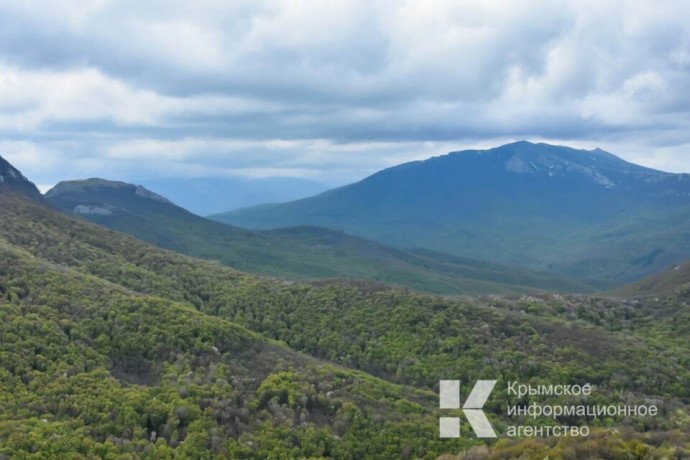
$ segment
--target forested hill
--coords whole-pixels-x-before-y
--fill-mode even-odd
[[[133,239],[62,215],[13,193],[0,193],[3,216],[0,228],[0,458],[248,458],[347,457],[351,455],[395,459],[402,452],[437,454],[462,448],[468,441],[442,442],[437,438],[436,394],[395,384],[293,351],[284,344],[264,337],[228,320],[209,299],[229,289],[239,305],[249,306],[255,299],[252,293],[265,281],[210,263],[203,263],[158,250]],[[257,314],[245,309],[248,318]]]
[[[475,379],[486,378],[527,383],[592,383],[599,402],[641,402],[653,399],[661,406],[662,416],[652,419],[569,420],[599,427],[618,427],[608,435],[594,434],[591,443],[577,447],[574,458],[590,458],[613,449],[624,454],[642,451],[663,455],[671,449],[687,453],[688,434],[676,430],[688,421],[690,348],[686,340],[690,315],[685,299],[671,296],[652,303],[573,296],[496,298],[458,302],[427,295],[358,283],[304,283],[284,282],[247,275],[224,266],[175,254],[51,209],[15,193],[0,193],[0,320],[0,454],[12,459],[32,454],[49,458],[127,456],[134,458],[210,457],[229,458],[435,458],[444,453],[456,454],[480,440],[470,437],[447,441],[438,438],[437,384],[440,378],[462,378],[464,395]],[[491,455],[538,448],[541,453],[572,448],[566,440],[539,440],[523,446],[518,440],[493,444]],[[503,433],[508,424],[535,422],[505,419],[505,405],[519,401],[498,389],[485,407],[498,432]]]
[[[468,295],[535,292],[539,291],[588,292],[595,290],[590,284],[546,273],[423,251],[403,250],[373,241],[318,227],[295,227],[270,231],[250,231],[199,217],[175,205],[165,198],[141,186],[102,179],[60,182],[45,195],[49,203],[59,209],[163,247],[192,256],[219,261],[240,270],[292,279],[325,278],[356,278],[396,284],[434,293]]]

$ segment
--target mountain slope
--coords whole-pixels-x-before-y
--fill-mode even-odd
[[[626,388],[640,394],[690,395],[687,387],[668,384],[690,378],[687,361],[685,332],[669,328],[672,315],[688,315],[687,306],[673,305],[674,313],[657,325],[671,342],[681,338],[682,350],[669,349],[662,357],[648,345],[657,340],[657,334],[646,334],[650,323],[627,323],[632,318],[647,316],[656,307],[640,308],[633,312],[608,314],[613,311],[626,311],[629,306],[604,299],[556,296],[457,301],[362,283],[290,283],[247,275],[215,263],[198,260],[155,248],[126,236],[51,210],[42,205],[8,195],[0,195],[0,205],[8,218],[0,221],[0,237],[17,251],[56,265],[58,274],[67,269],[120,286],[130,292],[190,305],[202,313],[228,320],[321,358],[331,359],[398,382],[432,389],[441,375],[463,375],[470,380],[491,375],[556,378],[561,372],[590,378],[604,389]],[[43,285],[20,281],[9,296],[21,300]],[[79,292],[66,286],[64,295],[79,296]],[[4,266],[12,274],[16,263]],[[66,307],[75,303],[67,299],[63,302]]]
[[[217,260],[238,269],[276,276],[295,278],[362,278],[408,286],[415,289],[448,294],[476,294],[557,290],[565,292],[587,292],[593,290],[589,285],[551,275],[464,259],[447,257],[431,252],[415,252],[397,249],[378,243],[321,228],[303,227],[263,232],[252,232],[201,218],[173,204],[166,199],[140,186],[97,179],[62,182],[47,193],[46,198],[52,205],[66,212],[74,212],[92,221],[116,230],[122,231],[165,248],[202,258]]]
[[[31,182],[19,171],[8,162],[4,158],[0,157],[0,192],[15,192],[20,193],[35,200],[41,200],[42,196],[36,186]]]
[[[631,164],[601,150],[588,151],[526,142],[518,142],[486,151],[464,151],[389,168],[354,184],[291,203],[260,206],[213,216],[217,220],[249,228],[272,228],[296,225],[316,225],[340,230],[403,247],[422,247],[441,252],[553,272],[583,279],[634,280],[690,256],[690,176],[660,172]]]
[[[505,405],[525,403],[506,393],[505,383],[512,380],[527,384],[594,384],[598,404],[637,404],[653,399],[661,405],[659,418],[608,419],[604,422],[638,441],[615,448],[618,453],[640,452],[648,436],[667,440],[663,446],[681,449],[688,437],[669,430],[684,426],[689,415],[690,348],[687,341],[688,307],[680,303],[639,305],[599,298],[550,296],[457,301],[366,284],[290,283],[244,274],[216,263],[191,259],[56,211],[15,194],[1,194],[0,232],[0,378],[0,454],[11,459],[35,455],[50,458],[126,456],[134,458],[436,458],[443,453],[457,453],[480,440],[465,437],[455,440],[438,439],[437,387],[439,378],[461,378],[463,395],[478,378],[498,378],[499,385],[485,408],[498,432],[505,433],[506,426],[531,420],[505,418]],[[575,425],[592,422],[575,418],[563,422]],[[587,453],[599,444],[588,441]],[[628,434],[634,428],[651,432]]]
[[[0,458],[191,458],[346,457],[351,455],[398,459],[403,451],[431,457],[469,444],[465,439],[443,443],[437,438],[436,394],[386,382],[368,375],[303,355],[222,318],[198,311],[203,299],[192,294],[217,269],[226,288],[249,291],[244,300],[251,299],[252,283],[258,280],[212,263],[201,263],[154,248],[126,236],[68,217],[16,194],[1,193],[0,204],[4,217],[0,230]]]
[[[676,265],[662,272],[643,279],[631,284],[617,288],[608,292],[607,294],[624,297],[655,296],[667,296],[673,294],[685,292],[686,297],[690,292],[690,261],[684,261],[683,263]]]

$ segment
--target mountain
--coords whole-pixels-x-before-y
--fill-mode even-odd
[[[140,186],[97,179],[62,182],[47,193],[46,198],[51,205],[66,212],[78,214],[91,221],[129,234],[167,249],[202,258],[216,260],[238,269],[276,276],[294,278],[361,278],[407,286],[415,289],[447,294],[476,294],[543,291],[584,292],[593,291],[593,286],[552,275],[427,252],[402,250],[342,233],[315,227],[301,227],[261,232],[248,231],[199,217],[175,205],[167,199]]]
[[[308,198],[283,204],[264,205],[212,216],[215,220],[254,229],[263,229],[299,225],[315,225],[339,230],[401,247],[421,247],[440,252],[552,272],[573,277],[624,282],[641,278],[690,256],[690,175],[665,173],[632,164],[599,149],[589,151],[522,141],[487,150],[469,150],[404,164],[381,171],[359,182]]]
[[[289,201],[313,195],[327,190],[326,186],[320,183],[306,179],[273,177],[252,179],[248,178],[212,178],[172,178],[148,179],[140,181],[146,188],[157,191],[182,207],[196,214],[201,216],[264,203],[276,203]]]
[[[0,456],[6,458],[328,458],[433,459],[445,454],[506,458],[525,451],[549,454],[550,458],[684,457],[690,447],[687,429],[690,373],[688,331],[690,309],[678,301],[641,302],[582,296],[548,295],[455,300],[358,282],[320,283],[288,282],[245,274],[219,264],[185,257],[66,214],[19,194],[0,193],[0,337]],[[486,444],[470,435],[457,439],[438,439],[438,417],[454,414],[438,408],[438,380],[444,378],[461,378],[464,395],[478,378],[499,380],[484,411],[502,437],[508,426],[550,423],[592,426],[592,436],[575,447],[567,438],[506,439]],[[529,400],[508,394],[506,387],[511,380],[522,384],[593,385],[592,404],[659,404],[659,417],[617,416],[594,420],[576,416],[555,420],[505,415],[507,405],[525,405]],[[561,404],[588,404],[584,399],[563,397],[549,400]]]
[[[25,177],[20,171],[15,168],[8,162],[4,158],[0,157],[0,193],[9,191],[21,193],[35,200],[41,200],[42,198],[41,194],[35,185]]]

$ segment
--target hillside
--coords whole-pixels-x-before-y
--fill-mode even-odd
[[[488,378],[525,383],[590,383],[597,388],[597,401],[606,403],[658,401],[663,415],[656,419],[618,418],[596,422],[595,426],[616,426],[628,433],[616,445],[617,451],[631,454],[641,450],[687,452],[688,437],[673,430],[687,423],[690,373],[687,304],[676,298],[648,304],[584,297],[545,296],[456,301],[362,283],[291,283],[247,275],[224,266],[157,249],[132,238],[55,211],[15,193],[0,193],[0,253],[0,308],[2,335],[0,362],[0,454],[12,459],[32,451],[46,457],[128,455],[137,458],[193,457],[246,458],[289,457],[435,458],[444,453],[457,453],[479,442],[476,438],[438,439],[437,383],[440,378],[462,378],[464,393],[475,379]],[[486,408],[499,433],[510,423],[536,423],[528,420],[509,420],[502,415],[504,404],[519,402],[499,388]],[[578,458],[583,458],[612,442],[607,435],[588,445]],[[522,448],[500,441],[494,446],[497,452]]]
[[[594,290],[590,285],[543,273],[441,255],[429,251],[421,252],[402,250],[342,233],[315,227],[300,227],[261,232],[249,231],[201,218],[175,205],[168,200],[140,186],[97,179],[62,182],[47,193],[46,198],[51,205],[66,212],[78,214],[91,221],[134,236],[162,247],[197,257],[215,260],[241,270],[293,279],[322,278],[360,278],[406,286],[414,289],[445,294],[472,294],[533,292],[538,291],[587,292]]]
[[[400,386],[306,356],[226,320],[199,312],[200,298],[175,286],[202,282],[208,270],[220,270],[227,286],[251,290],[252,278],[213,264],[203,264],[159,251],[124,236],[60,216],[56,212],[9,193],[0,193],[0,207],[5,215],[0,233],[0,336],[0,459],[19,458],[31,452],[49,458],[125,456],[129,458],[207,458],[266,458],[272,455],[345,457],[352,454],[393,458],[403,451],[441,453],[451,446],[459,450],[466,440],[441,444],[436,434],[435,394]],[[176,280],[170,272],[179,268],[183,276]],[[386,437],[379,438],[385,425]]]
[[[659,273],[643,279],[634,283],[611,290],[609,294],[614,296],[627,297],[656,296],[666,296],[690,291],[690,261],[686,261]]]
[[[690,176],[660,172],[632,164],[599,149],[590,151],[549,145],[518,142],[493,149],[456,152],[383,170],[357,183],[294,202],[260,206],[212,216],[216,220],[248,228],[264,229],[297,225],[316,225],[343,231],[402,247],[421,247],[440,252],[505,264],[522,266],[583,279],[622,282],[635,280],[690,257],[690,247],[687,230],[690,225]]]

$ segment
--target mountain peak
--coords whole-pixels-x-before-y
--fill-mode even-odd
[[[114,181],[98,178],[91,178],[83,180],[62,181],[46,193],[46,197],[50,198],[64,194],[76,192],[84,192],[102,190],[120,191],[129,194],[133,194],[139,197],[168,204],[174,204],[169,200],[153,192],[142,186],[118,181]]]
[[[35,185],[30,181],[17,169],[6,160],[0,156],[0,191],[15,191],[23,194],[35,200],[42,200],[41,194]]]
[[[504,170],[511,174],[515,174],[553,178],[563,177],[580,178],[606,188],[615,188],[620,181],[626,182],[633,176],[650,181],[656,181],[671,174],[646,168],[628,162],[600,148],[590,150],[540,143],[534,143],[522,140],[491,149],[479,152],[483,158],[491,157],[496,161],[502,161]]]
[[[520,140],[486,150],[486,152],[497,153],[513,152],[526,154],[533,153],[541,153],[554,155],[557,154],[565,154],[573,156],[597,154],[602,153],[620,160],[625,161],[612,154],[605,151],[598,147],[592,150],[582,149],[561,145],[552,144],[541,142],[532,142],[524,140]]]
[[[155,209],[163,208],[169,211],[180,209],[169,200],[149,190],[142,186],[118,181],[113,181],[97,178],[67,181],[60,182],[45,194],[46,199],[55,206],[63,210],[86,216],[93,216],[108,219],[115,214],[127,212],[131,209],[145,209],[150,212]]]
[[[419,162],[407,163],[382,171],[383,175],[396,170],[414,170],[420,165],[433,169],[438,168],[456,172],[458,178],[469,175],[493,181],[534,180],[553,182],[563,178],[581,185],[592,184],[603,189],[610,189],[625,185],[634,187],[638,182],[655,183],[669,182],[676,175],[647,168],[628,162],[600,148],[591,150],[520,140],[489,149],[456,151]]]
[[[536,144],[532,142],[525,140],[519,140],[517,141],[511,142],[498,147],[496,148],[508,148],[513,147],[528,146],[532,146],[539,145],[541,144]]]

